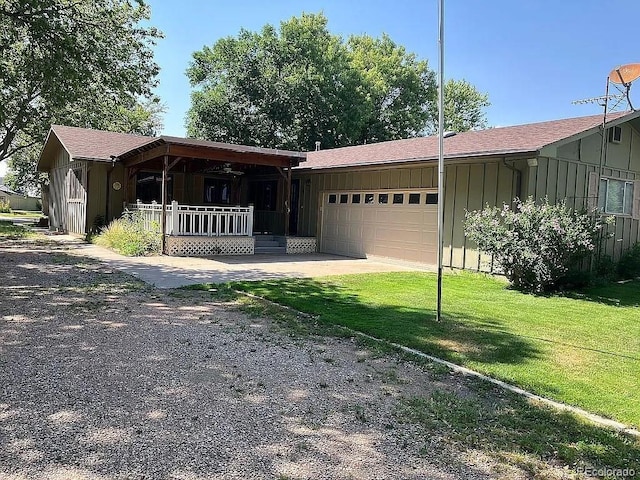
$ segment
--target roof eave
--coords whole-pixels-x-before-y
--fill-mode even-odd
[[[329,170],[338,168],[363,167],[371,167],[404,164],[410,165],[422,163],[434,162],[438,160],[438,156],[430,156],[426,157],[419,157],[407,159],[401,159],[378,162],[363,162],[333,165],[305,166],[294,167],[295,170],[300,171],[305,170],[309,171],[320,170]],[[482,152],[475,152],[449,156],[445,154],[444,161],[449,161],[475,159],[480,160],[494,157],[509,156],[527,157],[539,155],[539,150],[504,149],[506,150],[501,150]]]
[[[540,150],[551,147],[558,147],[589,136],[600,131],[603,128],[601,123],[595,126],[559,140],[540,146]],[[634,119],[640,117],[640,111],[635,111],[606,122],[605,128],[613,127]]]

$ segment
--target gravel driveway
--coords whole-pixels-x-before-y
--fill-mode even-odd
[[[64,246],[13,241],[0,246],[0,471],[0,479],[302,479],[412,479],[517,478],[523,473],[479,452],[444,451],[442,443],[426,437],[397,414],[400,399],[429,392],[433,388],[464,389],[453,375],[436,373],[388,354],[376,354],[350,339],[292,335],[284,326],[266,318],[251,318],[231,304],[213,301],[207,293],[178,290],[157,290],[99,263],[65,255]]]

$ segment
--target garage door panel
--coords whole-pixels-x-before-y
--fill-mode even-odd
[[[324,198],[320,244],[322,252],[358,257],[365,257],[369,254],[431,264],[436,264],[437,220],[437,206],[422,204],[325,204],[328,197],[325,193]],[[343,192],[348,194],[351,200],[353,192]],[[402,192],[408,200],[407,192]],[[392,199],[394,195],[390,194],[388,198]],[[375,199],[379,198],[376,192]],[[341,192],[337,192],[338,198]]]

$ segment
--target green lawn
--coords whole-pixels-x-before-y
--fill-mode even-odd
[[[423,351],[518,385],[541,395],[568,403],[640,427],[640,281],[595,288],[572,296],[534,296],[510,290],[501,279],[468,273],[446,275],[443,282],[443,322],[435,322],[435,298],[436,278],[434,274],[405,272],[320,278],[234,283],[232,287],[256,294],[304,312],[318,315],[321,322],[338,324]]]
[[[0,213],[0,217],[7,219],[18,218],[32,218],[37,219],[43,216],[43,213],[40,211],[38,211],[12,210],[12,212],[8,213]]]

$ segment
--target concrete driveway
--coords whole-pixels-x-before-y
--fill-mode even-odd
[[[67,252],[74,255],[91,257],[107,263],[114,268],[132,275],[159,288],[174,288],[187,285],[203,283],[222,283],[231,281],[260,280],[284,278],[305,278],[334,275],[381,272],[404,271],[432,271],[429,266],[405,263],[383,259],[360,259],[324,254],[288,255],[223,256],[212,258],[158,256],[142,257],[126,257],[101,247],[86,243],[74,237],[63,235],[51,235],[50,238],[73,247]]]

